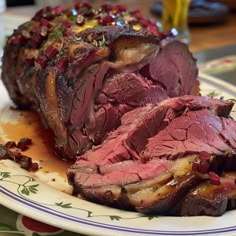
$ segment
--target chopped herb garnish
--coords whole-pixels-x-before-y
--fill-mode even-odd
[[[61,31],[58,31],[50,33],[50,35],[49,36],[54,39],[57,40],[59,40],[63,38],[63,32]]]
[[[220,93],[215,92],[217,91],[213,91],[209,93],[208,92],[207,96],[214,98],[220,95],[218,94]]]

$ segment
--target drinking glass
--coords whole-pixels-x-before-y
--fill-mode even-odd
[[[5,0],[0,0],[0,67],[2,63],[3,48],[4,46],[4,40],[5,36],[4,31],[4,23],[3,14],[5,10],[6,6],[6,4]]]
[[[176,38],[181,41],[188,44],[191,40],[190,33],[188,27],[188,15],[189,5],[191,1],[192,0],[162,0],[163,4],[162,21],[163,32],[164,31],[166,31],[175,29],[177,32],[177,36]]]

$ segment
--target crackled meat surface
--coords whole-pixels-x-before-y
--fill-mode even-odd
[[[37,12],[31,20],[20,26],[8,37],[4,51],[2,69],[2,79],[13,101],[19,109],[33,109],[39,112],[44,127],[53,130],[55,141],[55,150],[60,157],[74,160],[74,164],[67,171],[68,181],[73,186],[73,195],[104,205],[150,214],[173,215],[203,215],[218,216],[223,214],[226,210],[235,208],[236,190],[236,122],[229,116],[234,103],[221,99],[199,96],[199,83],[197,79],[198,72],[195,60],[185,44],[175,40],[171,32],[161,33],[157,27],[156,22],[144,18],[139,11],[129,12],[124,6],[103,4],[97,10],[86,2],[79,1],[67,8],[62,6],[46,7]],[[13,143],[0,147],[2,159],[16,160],[24,168],[35,171],[36,169],[30,158],[23,155],[16,156],[14,151],[8,150]]]
[[[235,158],[236,142],[236,122],[228,117],[233,106],[232,102],[200,96],[187,96],[168,99],[156,105],[150,104],[126,113],[121,119],[121,125],[115,131],[111,132],[102,144],[80,156],[68,171],[68,179],[74,190],[74,194],[98,203],[141,212],[155,214],[178,215],[210,215],[215,216],[223,214],[228,209],[233,209],[235,205],[236,179],[234,173],[236,166]]]
[[[101,143],[109,132],[117,128],[121,123],[121,116],[131,110],[150,103],[155,104],[167,98],[189,94],[198,94],[198,87],[196,61],[192,56],[185,44],[175,41],[170,33],[161,33],[156,26],[155,21],[144,19],[139,11],[129,12],[122,6],[103,5],[97,9],[84,2],[78,2],[68,8],[60,6],[54,7],[46,7],[35,14],[31,20],[18,27],[8,39],[4,50],[2,72],[2,78],[11,98],[19,108],[31,108],[37,110],[40,114],[43,124],[54,132],[56,151],[61,157],[73,159],[77,154],[82,154],[93,146]]]

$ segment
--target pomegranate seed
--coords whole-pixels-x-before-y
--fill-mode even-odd
[[[108,24],[113,22],[114,21],[114,17],[111,15],[109,14],[104,17],[98,20],[98,23],[102,25],[108,25]]]
[[[39,21],[42,19],[40,18],[45,18],[49,20],[54,18],[54,16],[52,14],[52,7],[48,6],[40,10],[36,13],[32,19],[32,20]]]
[[[208,172],[209,166],[209,162],[207,161],[203,161],[199,163],[194,162],[196,163],[193,163],[192,168],[193,171],[198,172],[202,174],[206,174]]]
[[[79,9],[80,7],[81,1],[82,0],[78,1],[75,3],[74,4],[74,8]]]
[[[123,5],[117,5],[116,7],[120,13],[121,12],[126,11],[126,7]]]
[[[34,48],[38,48],[41,44],[43,40],[43,37],[40,35],[35,34],[30,40],[29,42],[30,46],[32,46]]]
[[[209,168],[209,162],[207,161],[203,161],[199,164],[198,171],[199,172],[203,174],[207,173]]]
[[[54,11],[56,15],[60,15],[65,9],[63,6],[59,5],[59,6],[54,7]]]
[[[58,70],[62,73],[64,73],[66,70],[69,62],[67,58],[65,57],[60,58],[56,63],[55,66],[57,69]]]
[[[44,37],[46,37],[48,33],[48,27],[44,26],[42,26],[41,29],[40,35]]]
[[[203,151],[199,153],[199,158],[202,160],[209,160],[211,158],[211,154],[204,151]]]
[[[22,168],[28,170],[29,170],[32,165],[32,158],[22,155],[19,162],[21,167]]]
[[[14,153],[13,151],[13,154],[15,158],[16,161],[20,161],[22,157],[22,155],[19,151],[15,151]]]
[[[37,12],[36,13],[33,17],[32,20],[36,20],[37,21],[41,19],[43,15],[43,9],[41,9]]]
[[[151,25],[156,27],[157,26],[157,22],[153,19],[150,19],[149,21]]]
[[[70,28],[66,28],[63,33],[64,36],[68,36],[72,35],[72,29]]]
[[[57,48],[56,48],[51,45],[49,45],[44,52],[45,55],[50,59],[51,59],[59,52]]]
[[[26,145],[27,145],[27,146],[32,144],[32,140],[29,138],[21,138],[18,143],[17,146],[18,144],[22,145],[20,144]]]
[[[35,61],[35,58],[31,57],[33,58],[27,58],[25,59],[25,63],[30,66],[33,66]]]
[[[85,19],[82,15],[78,15],[76,19],[76,23],[77,25],[82,26],[84,24],[85,20]]]
[[[68,26],[68,28],[72,26],[72,22],[68,21],[64,21],[60,24],[63,26],[67,28]]]
[[[6,148],[8,149],[16,147],[16,143],[13,141],[8,141],[5,145]]]
[[[158,36],[158,32],[159,33],[156,27],[152,26],[148,26],[150,27],[147,27],[148,31],[153,34]]]
[[[40,19],[40,24],[43,26],[45,26],[49,28],[51,27],[51,23],[47,20],[43,18]]]
[[[24,41],[24,39],[22,35],[16,35],[18,36],[14,36],[9,39],[8,42],[10,45],[21,45]]]
[[[220,179],[219,175],[218,175],[214,172],[210,171],[212,172],[209,172],[209,176],[211,184],[215,185],[219,185],[220,183]]]
[[[29,171],[36,171],[40,168],[39,167],[38,163],[32,163],[30,169],[29,167]]]
[[[135,16],[138,20],[144,19],[143,18],[142,14],[140,10],[135,10],[137,11],[133,11],[132,10],[131,15]]]
[[[81,9],[83,7],[84,8],[91,9],[92,7],[89,3],[85,2],[84,2],[80,4]]]
[[[47,63],[47,58],[42,56],[40,57],[38,57],[35,61],[36,65],[39,65],[41,69],[42,68],[43,70],[43,67],[44,69]]]
[[[52,12],[52,10],[53,10],[51,6],[47,6],[44,8],[45,12]]]
[[[17,146],[17,148],[21,150],[22,151],[24,151],[28,149],[28,146],[24,144],[20,143],[18,143]]]
[[[150,24],[147,20],[143,19],[142,19],[139,21],[142,26],[145,27],[149,27],[150,25]],[[153,28],[155,28],[154,26]],[[151,25],[151,27],[152,27],[152,26]]]
[[[100,8],[106,12],[109,12],[115,8],[110,4],[102,4]]]
[[[194,162],[192,165],[192,169],[194,172],[198,172],[199,167],[199,163]]]
[[[159,32],[157,28],[153,26],[150,26],[147,28],[149,32],[158,37],[161,39],[165,38],[165,35],[163,33]]]
[[[26,30],[22,30],[21,33],[24,38],[29,39],[31,36],[30,32],[29,32]]]

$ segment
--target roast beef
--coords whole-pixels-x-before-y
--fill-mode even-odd
[[[38,111],[46,128],[50,128],[54,132],[56,152],[64,158],[73,158],[77,155],[83,153],[94,145],[100,144],[109,132],[117,128],[121,123],[121,116],[127,112],[137,107],[143,106],[149,103],[155,104],[169,97],[181,96],[187,94],[198,93],[198,89],[196,61],[192,56],[186,45],[174,40],[169,33],[160,33],[154,21],[144,19],[138,12],[129,12],[123,7],[119,6],[103,5],[98,9],[93,9],[89,4],[79,2],[68,8],[58,6],[54,8],[46,7],[35,14],[31,20],[20,26],[8,39],[4,50],[2,70],[2,79],[12,99],[19,108],[31,108]]]
[[[235,171],[235,165],[230,165],[226,162],[232,162],[232,156],[236,149],[235,141],[236,137],[236,122],[228,117],[233,104],[232,102],[200,96],[183,96],[183,97],[168,99],[156,105],[150,104],[126,113],[121,119],[121,125],[115,131],[111,132],[103,143],[79,157],[75,164],[68,170],[68,179],[74,190],[74,194],[99,203],[152,214],[178,214],[187,215],[200,214],[198,210],[186,211],[188,203],[197,208],[197,201],[184,197],[196,186],[209,180],[211,176],[208,172],[213,173],[217,176],[223,174],[224,171]],[[215,211],[210,209],[203,214],[215,215]],[[189,199],[186,206],[180,204],[185,199]],[[218,208],[213,203],[212,207]],[[224,159],[224,165],[220,165]]]
[[[68,171],[68,181],[72,186],[74,195],[102,204],[145,213],[176,215],[221,215],[228,209],[235,209],[236,133],[236,122],[229,117],[233,102],[199,96],[199,83],[197,77],[196,61],[192,56],[186,45],[174,40],[173,35],[159,32],[155,21],[144,19],[138,11],[129,12],[122,6],[103,5],[98,9],[94,9],[87,3],[80,1],[67,9],[61,6],[43,8],[28,22],[18,27],[8,39],[4,50],[2,70],[2,78],[11,98],[18,108],[28,108],[37,110],[45,127],[54,131],[56,151],[61,157],[76,160]]]

